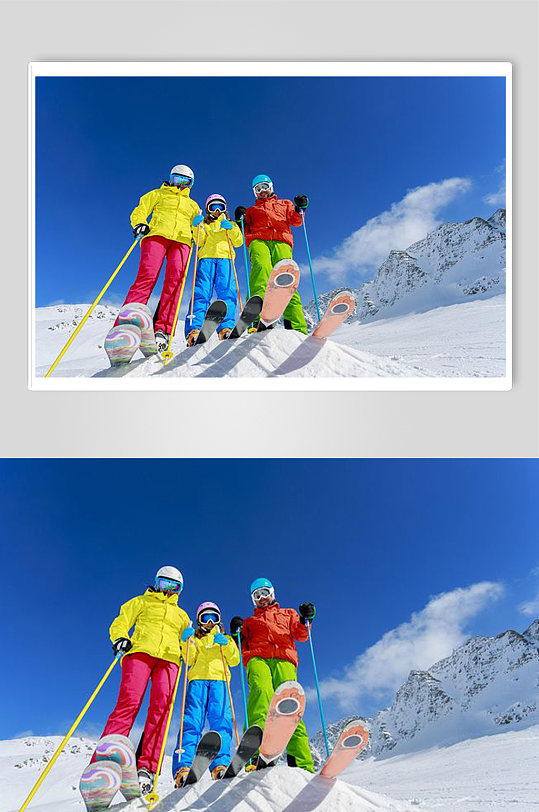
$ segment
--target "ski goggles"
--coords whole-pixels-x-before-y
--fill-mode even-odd
[[[220,622],[220,616],[215,612],[210,611],[206,612],[202,612],[198,619],[201,624],[206,624],[210,622],[216,623]]]
[[[261,599],[269,598],[274,599],[274,589],[267,587],[262,587],[255,590],[252,594],[252,599],[254,604],[258,603]]]
[[[193,183],[193,179],[187,176],[178,174],[170,174],[170,184],[177,186],[186,186],[190,187]]]
[[[183,587],[183,583],[176,580],[171,579],[164,577],[160,577],[155,580],[155,586],[156,590],[163,592],[171,592],[175,594],[181,594]]]
[[[210,212],[218,211],[223,212],[227,209],[223,201],[213,201],[208,205],[207,210]]]
[[[261,192],[266,191],[273,191],[273,185],[271,182],[263,181],[257,184],[252,188],[256,196]]]

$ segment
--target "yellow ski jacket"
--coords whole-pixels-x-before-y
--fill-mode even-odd
[[[200,226],[199,249],[199,258],[231,258],[231,253],[227,237],[228,233],[231,246],[236,247],[240,247],[243,243],[243,239],[241,231],[238,225],[233,223],[233,229],[227,230],[221,228],[221,222],[226,215],[222,214],[214,221],[210,223],[202,223]],[[196,243],[196,229],[194,229],[195,233],[194,239]],[[232,248],[232,252],[235,258],[235,252]]]
[[[198,204],[190,198],[190,188],[183,189],[163,183],[159,189],[152,190],[141,197],[138,205],[131,214],[130,221],[133,227],[142,223],[147,223],[147,219],[151,214],[150,231],[146,236],[152,236],[159,235],[169,239],[189,245],[194,239],[192,225],[192,221],[200,212]]]
[[[112,642],[121,637],[130,639],[133,645],[126,656],[138,652],[143,652],[151,656],[179,664],[180,660],[180,637],[183,631],[191,622],[186,612],[178,606],[178,595],[167,595],[149,588],[143,595],[134,597],[121,606],[119,614],[110,626],[110,638]],[[132,636],[128,634],[133,625],[135,626]]]
[[[236,666],[239,662],[239,652],[236,644],[231,637],[227,636],[229,643],[225,646],[221,646],[213,640],[216,634],[220,631],[215,626],[208,634],[201,638],[190,637],[188,680],[225,680],[225,674],[221,654],[222,648],[225,661],[227,679],[230,679],[230,670],[228,666]],[[187,642],[181,642],[182,657],[186,662],[187,652]]]

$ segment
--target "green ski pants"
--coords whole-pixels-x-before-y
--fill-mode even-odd
[[[270,702],[276,688],[284,682],[290,680],[297,680],[297,669],[291,662],[276,658],[267,659],[259,657],[252,657],[247,664],[247,677],[249,688],[247,707],[248,720],[250,725],[257,724],[263,729]],[[301,721],[286,747],[287,754],[295,758],[296,765],[310,772],[314,772],[313,759],[310,751],[308,738],[304,722]]]
[[[263,298],[265,294],[267,283],[271,272],[275,264],[282,259],[292,258],[292,249],[286,242],[254,239],[249,246],[249,252],[251,265],[250,278],[250,296],[259,295]],[[297,291],[292,297],[283,314],[285,319],[289,321],[293,329],[305,334],[308,332],[299,293]]]

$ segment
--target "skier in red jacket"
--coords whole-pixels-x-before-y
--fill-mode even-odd
[[[276,263],[281,260],[292,258],[293,240],[291,226],[299,227],[303,224],[302,211],[307,208],[309,202],[306,195],[297,195],[293,202],[286,199],[278,199],[273,189],[273,183],[267,175],[257,175],[252,182],[253,191],[256,198],[255,204],[248,208],[239,205],[235,211],[235,218],[241,228],[243,222],[246,243],[248,247],[251,265],[250,278],[250,294],[264,297],[269,276]],[[292,297],[284,312],[284,327],[307,334],[307,327],[298,291]]]
[[[254,614],[244,620],[238,615],[231,620],[231,635],[236,638],[240,635],[243,661],[246,668],[249,691],[247,706],[248,724],[263,727],[270,702],[276,688],[284,682],[297,679],[298,658],[295,641],[302,642],[307,641],[309,636],[306,624],[314,619],[315,607],[310,603],[303,603],[299,608],[299,614],[293,609],[281,608],[275,599],[275,590],[267,578],[258,578],[251,584],[251,597],[255,607]],[[305,725],[302,720],[287,745],[287,758],[289,766],[298,766],[310,772],[315,772]]]

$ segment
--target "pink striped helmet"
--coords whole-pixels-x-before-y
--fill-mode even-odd
[[[218,208],[217,204],[221,204],[222,208],[222,211],[225,211],[227,207],[227,203],[225,198],[221,195],[217,194],[211,194],[207,199],[205,204],[205,208],[206,214],[216,210]]]
[[[198,608],[196,614],[196,620],[198,625],[202,615],[208,613],[217,614],[217,623],[221,621],[221,613],[220,609],[216,603],[210,602],[203,602]]]

